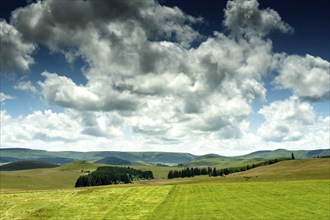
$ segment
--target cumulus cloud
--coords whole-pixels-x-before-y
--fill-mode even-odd
[[[269,8],[261,10],[259,8],[259,4],[257,0],[231,0],[227,2],[227,6],[225,10],[225,18],[223,22],[226,28],[227,27],[234,35],[238,36],[242,34],[249,36],[264,36],[273,30],[278,30],[284,33],[289,33],[293,31],[292,27],[283,21],[278,13],[272,9]]]
[[[227,6],[225,10],[225,18],[223,22],[226,28],[227,27],[234,35],[238,36],[242,34],[250,36],[264,36],[273,30],[278,30],[284,33],[289,33],[293,31],[292,27],[290,27],[287,23],[283,22],[280,16],[277,12],[270,8],[264,9],[259,9],[259,4],[257,0],[230,0],[227,2]]]
[[[190,24],[202,20],[185,14],[177,8],[169,8],[149,0],[138,6],[134,3],[118,1],[103,2],[93,1],[62,1],[58,4],[73,4],[78,7],[75,18],[86,9],[87,24],[80,20],[71,18],[73,13],[60,11],[57,4],[52,1],[40,1],[13,12],[12,22],[23,34],[27,40],[45,44],[52,50],[62,52],[71,60],[80,55],[91,66],[83,72],[88,81],[86,85],[78,85],[69,78],[56,73],[42,73],[46,80],[39,82],[42,96],[47,103],[81,111],[119,112],[132,127],[133,132],[160,136],[173,135],[183,137],[210,132],[218,132],[219,138],[233,138],[241,136],[240,125],[251,112],[253,100],[265,100],[266,90],[260,79],[269,72],[272,57],[271,42],[261,39],[242,39],[238,42],[218,32],[196,48],[191,48],[186,44],[199,38],[199,34]],[[117,8],[122,8],[128,15],[116,14]],[[101,14],[105,7],[110,14]],[[27,16],[31,19],[21,19]]]
[[[46,0],[33,3],[12,13],[11,24],[20,32],[22,41],[44,45],[54,52],[63,54],[69,63],[79,57],[87,64],[82,72],[88,83],[79,85],[69,77],[70,73],[52,73],[45,71],[41,74],[44,78],[38,82],[43,100],[47,103],[56,105],[64,108],[64,113],[56,113],[49,111],[32,113],[26,117],[14,118],[3,112],[8,130],[24,123],[24,127],[16,128],[16,139],[6,134],[6,143],[17,144],[27,142],[43,145],[48,141],[55,144],[60,143],[66,146],[94,146],[99,149],[110,144],[113,150],[117,146],[125,146],[127,150],[149,149],[178,151],[178,147],[193,146],[191,150],[200,153],[206,148],[210,151],[219,151],[219,146],[226,146],[227,153],[237,151],[244,145],[248,149],[265,145],[265,140],[277,141],[302,141],[305,126],[312,126],[316,117],[310,104],[295,97],[265,106],[259,111],[266,119],[257,132],[263,139],[249,132],[248,116],[253,112],[252,106],[255,101],[266,101],[267,91],[263,81],[274,69],[281,71],[275,82],[282,87],[292,89],[296,96],[301,97],[300,90],[293,82],[298,81],[302,87],[311,81],[294,80],[300,76],[291,76],[292,70],[289,64],[294,56],[278,55],[274,57],[271,40],[265,37],[274,29],[285,33],[293,31],[273,9],[260,9],[257,0],[230,0],[225,11],[224,25],[231,31],[229,35],[217,32],[211,36],[202,38],[199,32],[193,26],[204,19],[189,16],[176,7],[172,8],[160,5],[157,1],[64,1]],[[309,59],[311,69],[320,68],[315,72],[324,72],[324,62],[314,57]],[[17,84],[16,89],[33,91],[33,85],[28,81]],[[315,98],[321,96],[330,91],[321,86],[322,92],[308,91],[308,96]],[[45,121],[66,121],[64,126],[46,122]],[[37,117],[42,121],[40,126],[36,126]],[[191,44],[198,39],[200,44]],[[70,12],[62,8],[71,8]],[[66,129],[66,123],[72,123]],[[292,78],[292,83],[285,78]],[[310,80],[316,85],[318,81]]]
[[[20,81],[16,86],[15,84],[14,89],[15,89],[23,91],[28,91],[34,93],[36,93],[38,91],[36,87],[32,84],[30,80],[26,81]]]
[[[91,145],[97,146],[100,150],[103,147],[107,147],[110,142],[106,145],[105,141],[110,137],[114,139],[122,137],[122,132],[115,115],[112,115],[104,113],[87,113],[81,114],[75,111],[68,110],[63,113],[56,113],[49,110],[43,111],[35,111],[23,117],[13,117],[5,111],[1,111],[1,140],[2,146],[13,146],[22,147],[22,143],[26,147],[45,146],[49,145],[52,150],[65,150],[68,145],[77,149],[84,150]],[[100,139],[95,140],[95,136]]]
[[[131,110],[135,108],[135,104],[131,97],[128,93],[119,93],[115,91],[107,89],[106,87],[101,88],[101,85],[97,85],[88,87],[80,85],[76,85],[71,79],[64,76],[60,76],[55,73],[43,72],[41,75],[47,79],[43,82],[39,81],[39,85],[44,98],[47,103],[54,104],[61,106],[65,108],[71,108],[81,110],[93,111],[102,110],[106,111],[119,110],[123,111],[127,110]]]
[[[260,127],[258,130],[258,134],[266,140],[278,142],[287,141],[300,140],[304,134],[306,130],[306,126],[314,124],[316,117],[312,106],[307,102],[300,101],[297,97],[293,96],[283,101],[276,101],[267,106],[262,107],[259,111],[259,114],[263,115],[266,120]]]
[[[2,92],[0,92],[0,102],[5,102],[7,100],[15,99],[15,97],[13,96],[8,95]]]
[[[77,39],[81,40],[86,37],[78,35],[82,30],[99,28],[103,29],[105,35],[111,38],[114,44],[123,40],[123,34],[130,34],[133,38],[136,30],[143,32],[142,35],[152,40],[157,39],[161,36],[165,39],[173,38],[185,45],[195,39],[199,34],[191,28],[190,24],[201,20],[185,14],[178,8],[172,8],[159,5],[156,1],[148,0],[139,2],[114,0],[112,1],[62,1],[48,0],[46,1],[39,1],[24,8],[15,10],[12,16],[11,21],[23,34],[29,40],[43,43],[56,50],[60,46],[70,46],[75,43]],[[119,28],[123,26],[133,29],[126,31]],[[63,8],[71,8],[70,12],[68,11],[63,11]],[[62,31],[65,28],[66,32]]]
[[[330,63],[322,58],[309,55],[303,57],[295,55],[288,56],[282,55],[284,56],[279,63],[279,74],[274,81],[280,88],[291,89],[295,95],[300,97],[305,98],[316,101],[324,100],[329,98],[330,90],[329,84],[330,80]]]
[[[24,72],[29,70],[30,65],[34,64],[34,60],[32,54],[37,47],[32,43],[25,42],[22,38],[22,34],[18,32],[16,28],[9,24],[4,20],[0,20],[0,39],[1,49],[0,58],[1,62],[0,71],[1,74],[5,73],[8,74],[14,73],[18,71]]]

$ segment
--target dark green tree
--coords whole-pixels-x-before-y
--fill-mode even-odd
[[[217,171],[215,167],[214,167],[211,175],[213,176],[217,176]]]
[[[168,179],[173,179],[174,178],[173,171],[171,169],[168,174]]]
[[[295,158],[293,152],[291,155],[291,159],[294,160]]]

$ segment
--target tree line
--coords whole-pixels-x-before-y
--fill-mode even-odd
[[[317,156],[313,158],[330,158],[330,155],[326,155],[328,156]]]
[[[154,177],[152,171],[144,171],[135,169],[128,167],[112,167],[108,166],[110,167],[99,167],[94,171],[90,173],[87,175],[80,176],[77,180],[75,184],[75,187],[93,186],[104,185],[118,184],[123,183],[125,184],[130,183],[135,180],[144,179],[153,179]]]
[[[181,170],[173,170],[175,171],[170,170],[167,175],[168,179],[179,178],[192,177],[200,175],[219,176],[224,176],[232,173],[245,171],[256,167],[268,165],[276,163],[280,161],[279,159],[273,159],[275,160],[270,160],[250,165],[239,167],[228,168],[220,169],[216,169],[216,167],[211,168],[211,167],[204,168],[194,167],[188,167]],[[284,160],[286,159],[282,159],[280,160]]]

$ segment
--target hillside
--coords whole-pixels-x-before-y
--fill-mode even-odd
[[[220,157],[213,158],[198,157],[188,163],[184,165],[192,167],[199,166],[214,166],[218,168],[219,168],[240,167],[248,165],[250,165],[258,163],[265,161],[265,160],[261,158],[249,159],[244,159],[233,157],[226,157],[228,158]]]
[[[17,162],[14,162],[10,163],[0,166],[0,171],[7,171],[24,170],[34,169],[47,168],[52,168],[57,167],[60,165],[45,162],[37,161],[21,161]]]
[[[100,166],[100,164],[96,164],[92,163],[82,160],[78,161],[76,161],[65,164],[58,167],[55,169],[62,171],[71,171],[75,172],[88,171],[86,170],[91,171],[96,170],[96,168]]]
[[[244,172],[232,174],[233,177],[241,177],[246,176],[251,177],[251,180],[259,181],[262,180],[296,180],[319,179],[330,179],[330,158],[318,158],[314,159],[310,159],[290,160],[283,161],[270,165],[255,168]]]
[[[104,158],[99,160],[94,163],[100,164],[104,164],[119,165],[129,165],[133,164],[129,161],[125,160],[115,157],[106,157]]]

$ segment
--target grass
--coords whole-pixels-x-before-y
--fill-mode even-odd
[[[321,159],[310,159],[283,161],[275,164],[256,168],[245,172],[237,173],[228,176],[224,178],[218,177],[199,176],[192,178],[180,178],[171,180],[167,180],[167,174],[169,170],[182,169],[177,167],[169,167],[138,165],[129,166],[137,169],[153,171],[156,180],[148,181],[139,181],[133,184],[138,185],[157,185],[180,184],[202,183],[209,182],[244,182],[246,181],[244,177],[248,176],[250,182],[271,181],[296,180],[323,179],[330,179],[330,158],[323,158]],[[80,175],[84,175],[81,170],[87,171],[85,170],[93,171],[99,166],[105,166],[101,164],[94,164],[82,161],[77,161],[54,168],[37,169],[31,170],[9,171],[0,171],[0,191],[4,192],[13,191],[57,189],[73,189],[76,181]]]
[[[247,183],[233,183],[199,184],[177,185],[173,187],[169,195],[153,213],[149,219],[157,219],[157,216],[163,216],[162,219],[328,219],[330,209],[328,205],[330,201],[329,196],[329,181],[303,181],[301,182],[269,182]]]
[[[248,165],[256,164],[267,160],[259,158],[251,159],[229,158],[198,158],[193,160],[186,165],[190,166],[194,166],[192,167],[199,166],[209,166],[219,168],[239,167],[245,166]]]
[[[85,175],[80,171],[94,171],[97,167],[102,166],[110,166],[105,164],[95,164],[84,161],[76,161],[55,168],[51,168],[28,170],[6,171],[0,171],[0,191],[11,191],[34,190],[61,189],[73,189],[75,183],[77,179],[80,175]],[[145,166],[147,165],[128,165],[131,167],[138,169],[145,170],[149,170],[153,171],[155,178],[159,179],[163,179],[167,178],[167,174],[170,169],[173,169],[173,167]]]
[[[318,179],[330,179],[330,158],[321,158],[317,159],[313,159],[293,160],[282,161],[278,163],[266,166],[258,167],[259,168],[249,170],[245,172],[233,174],[233,178],[237,177],[248,176],[252,178],[249,180],[255,180],[259,177],[259,180],[267,180],[271,181],[278,180],[295,180]]]
[[[79,176],[83,175],[82,170],[88,170],[92,171],[96,169],[100,165],[90,163],[83,161],[77,161],[54,168],[48,168],[28,170],[6,171],[0,172],[0,191],[35,190],[60,189],[66,189],[73,188],[76,181]]]
[[[310,180],[308,181],[268,182],[222,183],[207,183],[159,186],[119,187],[93,188],[56,191],[16,193],[1,194],[0,206],[1,214],[0,219],[286,219],[329,219],[330,215],[329,180]]]
[[[55,168],[49,169],[36,169],[32,170],[10,171],[6,171],[0,172],[0,191],[27,190],[39,190],[58,189],[62,189],[73,188],[76,180],[81,174],[76,172],[68,171],[60,171]]]
[[[169,180],[159,179],[148,181],[139,181],[133,184],[83,188],[75,189],[73,185],[81,170],[91,170],[96,169],[97,165],[79,161],[55,168],[0,172],[1,191],[0,196],[0,219],[138,219],[255,219],[330,219],[330,159],[307,159],[299,160],[282,161],[278,163],[223,177],[216,177],[200,176],[192,178],[181,178]],[[162,177],[170,167],[134,166],[134,168],[147,169],[151,168],[158,177]],[[251,177],[247,182],[244,177]]]

